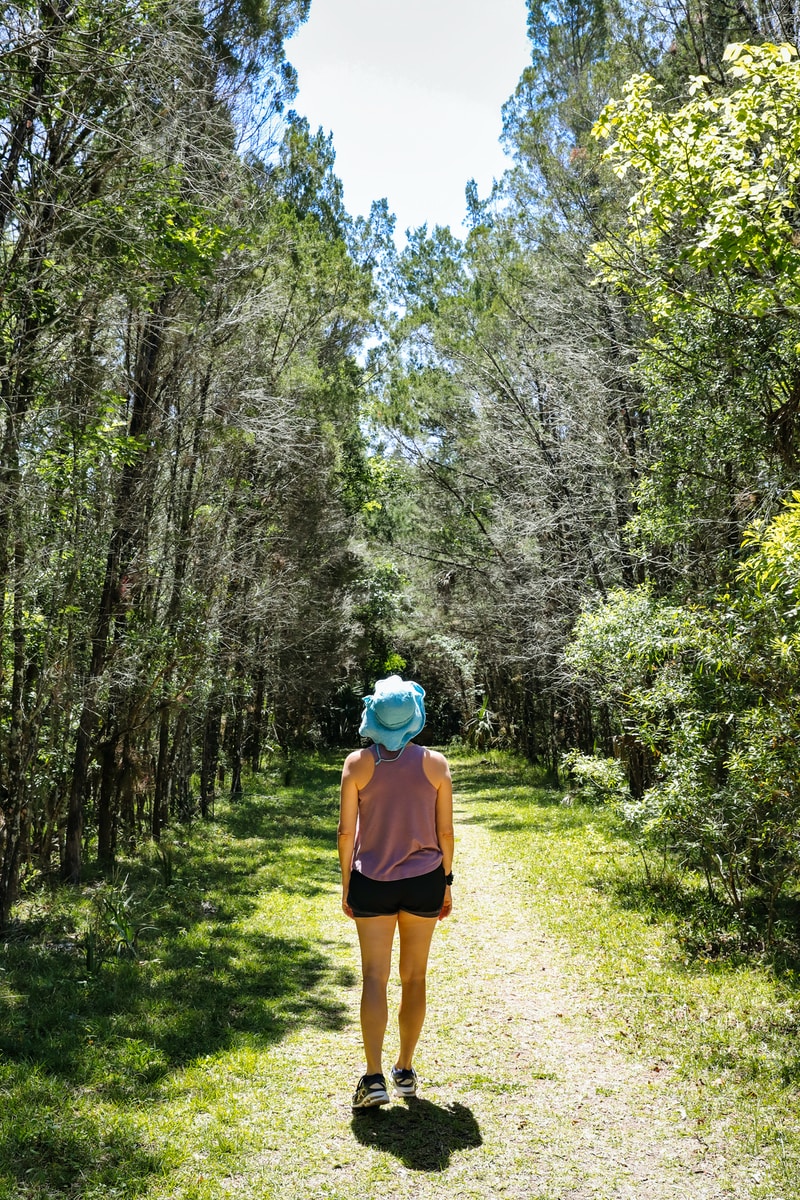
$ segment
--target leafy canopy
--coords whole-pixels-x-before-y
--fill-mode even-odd
[[[661,104],[664,90],[648,74],[635,75],[626,85],[623,98],[607,104],[593,129],[596,139],[614,138],[602,156],[618,178],[634,180],[624,229],[593,246],[592,256],[600,277],[641,300],[656,320],[703,303],[748,319],[800,310],[800,225],[797,214],[798,184],[800,180],[800,60],[795,46],[768,44],[730,44],[724,55],[730,90],[717,89],[705,75],[690,79],[690,100],[675,111]]]

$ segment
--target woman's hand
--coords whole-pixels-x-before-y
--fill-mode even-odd
[[[347,897],[348,889],[343,889],[342,900],[342,909],[346,916],[351,919],[355,919],[352,909],[348,902]]]
[[[451,890],[450,886],[446,885],[443,903],[438,918],[441,921],[451,914],[453,906]]]

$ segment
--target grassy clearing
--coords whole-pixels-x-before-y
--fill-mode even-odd
[[[726,1196],[742,1200],[798,1200],[800,1153],[798,1126],[797,976],[787,967],[689,959],[675,935],[677,918],[641,909],[637,856],[604,811],[564,806],[520,763],[495,754],[454,760],[457,800],[456,914],[437,931],[432,967],[431,1008],[420,1064],[426,1089],[418,1104],[353,1116],[348,1098],[360,1066],[355,937],[338,907],[335,825],[339,759],[299,763],[293,787],[264,775],[253,793],[221,809],[216,825],[186,829],[168,855],[125,864],[116,883],[27,901],[0,954],[0,1198],[135,1197],[216,1200],[223,1196],[352,1199],[374,1192],[423,1200],[494,1195],[530,1200]],[[626,1126],[637,1119],[648,1136],[639,1093],[621,1077],[599,1078],[585,1106],[575,1046],[589,1063],[602,1042],[611,1041],[617,1062],[646,1060],[654,1079],[670,1075],[681,1099],[675,1127],[728,1148],[716,1191],[670,1189],[672,1174],[638,1184],[623,1161],[638,1144]],[[485,922],[485,895],[491,894],[496,929]],[[572,1027],[558,1057],[559,1028],[570,1018]]]

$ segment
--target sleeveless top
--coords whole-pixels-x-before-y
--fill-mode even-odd
[[[380,881],[400,880],[422,875],[435,869],[443,861],[436,831],[436,806],[437,790],[430,782],[423,770],[424,748],[409,741],[398,759],[378,761],[375,745],[369,747],[376,764],[371,780],[358,794],[358,812],[352,866],[367,878]]]

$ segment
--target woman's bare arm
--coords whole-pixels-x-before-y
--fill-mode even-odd
[[[352,918],[353,914],[347,902],[358,811],[358,799],[359,789],[364,787],[371,777],[374,766],[372,758],[368,751],[360,750],[354,752],[347,757],[343,767],[340,792],[340,812],[337,837],[338,849],[342,880],[342,908],[346,915]]]
[[[437,790],[436,805],[436,825],[437,837],[442,854],[442,863],[445,874],[449,875],[452,869],[454,850],[454,834],[452,796],[452,781],[448,762],[444,756],[437,752],[428,751],[425,760],[430,762],[426,774]],[[448,884],[439,919],[444,919],[452,910],[452,892]]]

